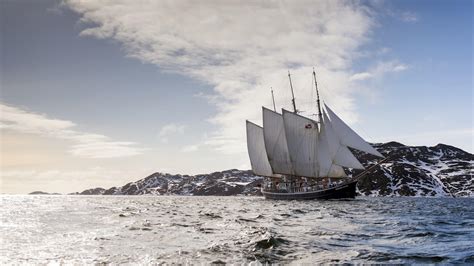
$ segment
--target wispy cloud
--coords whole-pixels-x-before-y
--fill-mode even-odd
[[[277,107],[290,108],[286,70],[292,70],[298,108],[310,114],[315,112],[312,100],[313,93],[311,75],[312,67],[316,65],[323,98],[348,120],[355,121],[357,117],[353,100],[354,91],[350,89],[351,64],[362,44],[368,41],[374,23],[371,9],[355,1],[267,1],[263,2],[221,1],[144,1],[89,1],[69,0],[65,4],[80,15],[85,27],[79,35],[105,39],[113,39],[121,42],[128,56],[157,65],[162,69],[179,73],[205,82],[214,87],[215,93],[210,99],[217,109],[217,114],[208,120],[217,125],[217,130],[209,134],[205,144],[225,153],[245,152],[245,119],[260,121],[261,104],[270,104],[269,87],[275,88]]]
[[[382,14],[386,15],[394,19],[407,23],[414,23],[418,22],[420,19],[420,15],[412,10],[406,10],[400,9],[393,5],[389,2],[385,3],[382,3],[385,1],[379,1],[379,5],[378,3],[375,8]],[[372,1],[373,4],[376,1]]]
[[[409,11],[405,11],[401,13],[400,18],[402,21],[407,22],[417,22],[418,20],[419,19],[417,14],[413,12]]]
[[[199,145],[195,144],[191,145],[184,146],[181,150],[183,152],[193,152],[198,150],[199,149]]]
[[[70,141],[73,143],[70,148],[69,152],[76,156],[87,158],[106,158],[123,157],[137,155],[142,153],[145,149],[137,147],[137,143],[131,142],[115,141],[105,135],[81,132],[74,129],[77,125],[70,121],[50,118],[45,115],[35,113],[16,107],[0,103],[0,130],[10,130],[23,133],[34,134],[61,139]]]
[[[169,137],[175,135],[183,135],[185,130],[187,126],[183,124],[180,124],[172,123],[166,125],[161,128],[158,134],[159,139],[160,137],[161,142],[166,143],[169,141]]]
[[[365,80],[369,79],[373,77],[373,74],[369,72],[360,72],[355,74],[350,77],[350,80],[354,81]]]
[[[381,78],[386,74],[389,73],[400,72],[408,69],[409,67],[408,65],[401,63],[397,61],[390,61],[386,62],[380,62],[378,63],[367,71],[353,74],[350,78],[351,81],[361,81],[370,79]]]

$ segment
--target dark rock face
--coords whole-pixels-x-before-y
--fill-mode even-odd
[[[62,195],[59,193],[51,193],[40,191],[34,191],[27,194],[32,195]]]
[[[78,194],[83,195],[100,195],[104,193],[105,191],[105,189],[103,188],[98,187],[98,188],[89,189],[85,190]]]
[[[49,195],[51,194],[46,192],[40,191],[32,191],[34,192],[30,192],[29,195]]]
[[[461,196],[474,197],[474,184],[473,173],[474,155],[449,145],[439,144],[433,147],[418,146],[418,147],[408,146],[395,142],[372,145],[385,156],[390,156],[390,159],[378,166],[359,180],[358,187],[359,193],[363,195],[380,196]],[[164,173],[155,173],[143,179],[129,183],[121,187],[114,187],[107,189],[97,188],[84,191],[79,194],[86,195],[142,195],[146,194],[163,195],[217,195],[221,196],[236,195],[261,195],[260,188],[263,178],[254,175],[251,171],[232,170],[192,176],[188,175],[175,175]],[[379,159],[374,156],[355,151],[354,153],[364,166],[369,167],[375,164]],[[347,173],[355,175],[363,171],[347,169]]]
[[[410,196],[474,196],[474,182],[473,175],[474,155],[457,148],[448,145],[440,144],[433,147],[419,146],[406,146],[402,144],[393,142],[382,144],[373,144],[373,146],[385,156],[390,156],[390,159],[376,168],[365,176],[359,180],[358,188],[361,194],[368,195],[376,195],[387,196],[391,195]],[[358,152],[355,153],[359,160],[366,166],[372,165],[377,161],[376,157]],[[356,175],[356,171],[349,171]]]
[[[259,195],[260,191],[258,186],[261,182],[263,178],[255,176],[251,171],[244,171],[234,169],[210,174],[203,174],[194,176],[186,175],[174,175],[166,173],[155,173],[145,178],[135,182],[131,182],[121,187],[113,187],[106,190],[101,190],[100,188],[87,190],[80,193],[87,195],[143,195],[147,194],[162,195],[218,195],[222,196],[235,195]]]

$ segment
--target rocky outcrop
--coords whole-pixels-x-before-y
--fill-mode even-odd
[[[244,171],[234,169],[210,174],[203,174],[194,176],[186,175],[175,175],[157,172],[145,178],[135,182],[131,182],[121,187],[113,187],[96,194],[111,195],[143,195],[147,194],[162,195],[218,195],[222,196],[233,195],[256,195],[260,193],[258,187],[261,182],[262,178],[253,175],[251,171]]]
[[[105,190],[106,189],[102,188],[98,187],[98,188],[89,189],[85,190],[78,194],[83,195],[99,195],[104,194]]]
[[[388,196],[392,195],[409,196],[474,196],[474,186],[473,173],[474,155],[452,146],[440,144],[433,147],[419,146],[408,146],[395,142],[380,144],[373,144],[373,146],[385,156],[389,156],[391,158],[359,180],[358,188],[360,193],[366,195],[373,195]],[[375,157],[369,155],[356,152],[356,155],[365,166],[373,165],[376,161]],[[354,170],[351,174],[358,174]]]
[[[32,191],[34,192],[30,192],[29,195],[49,195],[51,194],[46,192],[40,191]]]

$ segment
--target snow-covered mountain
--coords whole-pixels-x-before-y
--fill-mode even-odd
[[[443,144],[439,144],[433,147],[419,146],[408,146],[395,142],[390,142],[382,144],[372,144],[385,156],[390,156],[389,160],[374,169],[360,180],[358,188],[360,194],[375,196],[459,196],[474,197],[474,184],[473,173],[474,155],[457,148]],[[114,187],[107,189],[98,188],[86,190],[78,194],[90,195],[94,194],[113,195],[141,195],[145,194],[166,195],[260,195],[259,188],[263,178],[253,175],[251,171],[245,171],[233,169],[225,171],[192,176],[188,175],[175,175],[164,173],[155,173],[143,179],[129,183],[121,187]],[[367,167],[376,163],[378,159],[370,155],[354,152],[360,161]],[[348,170],[353,176],[358,172]]]
[[[449,145],[439,144],[433,147],[419,146],[408,146],[395,142],[389,142],[382,144],[373,144],[374,147],[386,156],[390,156],[390,159],[376,168],[359,181],[358,188],[360,193],[366,195],[376,195],[387,196],[391,195],[414,196],[474,196],[474,180],[473,175],[474,155]],[[375,164],[375,158],[370,155],[363,155],[359,153],[358,157],[365,166]]]
[[[262,178],[256,176],[250,171],[244,171],[233,169],[232,170],[192,176],[188,175],[174,175],[166,173],[155,173],[143,179],[129,183],[121,187],[113,187],[96,194],[111,195],[141,195],[146,194],[167,195],[171,194],[184,195],[218,195],[222,196],[233,195],[255,195],[259,193],[259,188],[256,186],[261,183]],[[100,187],[94,190],[100,191]]]

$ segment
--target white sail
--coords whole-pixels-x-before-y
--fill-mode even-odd
[[[328,176],[331,171],[333,165],[333,159],[337,151],[339,145],[339,141],[334,138],[333,132],[331,132],[331,128],[327,128],[323,119],[323,123],[320,123],[320,131],[318,137],[318,151],[317,155],[319,164],[319,176],[323,177]]]
[[[256,175],[265,176],[272,176],[273,174],[271,167],[268,160],[267,154],[265,149],[263,133],[263,128],[247,120],[246,126],[247,134],[247,146],[250,159],[251,165],[253,171]]]
[[[341,166],[334,164],[333,163],[329,171],[325,176],[328,177],[334,178],[343,177],[347,177],[347,175]]]
[[[352,153],[346,146],[342,145],[341,145],[338,150],[334,158],[334,163],[340,166],[357,169],[365,169],[363,166]]]
[[[343,145],[374,155],[383,158],[383,155],[382,155],[363,139],[354,131],[337,116],[326,104],[324,104],[329,116],[331,124],[334,130],[337,134]]]
[[[362,165],[347,147],[341,143],[341,141],[333,128],[331,122],[323,109],[323,120],[320,124],[319,144],[318,155],[318,160],[320,168],[319,176],[340,177],[345,176],[345,171],[341,168],[344,167],[359,169],[365,169]]]
[[[284,124],[288,150],[293,167],[294,173],[299,176],[312,177],[319,177],[319,170],[317,157],[318,139],[318,130],[317,123],[310,119],[286,110],[282,110],[282,113]]]
[[[323,109],[323,122],[322,124],[325,128],[327,133],[326,135],[331,148],[330,151],[334,164],[345,167],[359,169],[365,169],[362,165],[347,147],[339,137],[325,111]]]
[[[273,171],[273,173],[294,175],[294,173],[289,155],[286,136],[285,132],[283,119],[282,115],[268,109],[262,106],[263,114],[263,125],[264,141],[267,154],[269,162]]]

